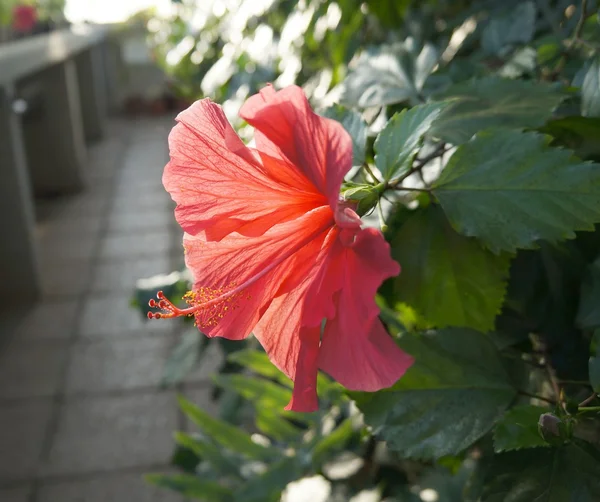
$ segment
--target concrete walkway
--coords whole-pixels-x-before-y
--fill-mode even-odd
[[[182,264],[181,233],[173,218],[173,204],[161,184],[162,169],[168,157],[167,138],[173,119],[113,120],[108,128],[108,138],[89,151],[90,189],[81,195],[38,204],[38,229],[45,290],[43,301],[24,312],[0,313],[0,502],[179,502],[179,496],[144,485],[141,474],[166,470],[174,446],[172,431],[189,428],[176,408],[175,391],[158,388],[163,365],[182,328],[177,322],[145,320],[128,305],[136,279],[174,270]],[[219,353],[205,359],[212,367],[202,367],[187,379],[180,391],[211,412],[216,406],[210,400],[210,375],[219,362]]]

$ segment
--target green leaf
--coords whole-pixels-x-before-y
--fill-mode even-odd
[[[433,70],[438,61],[438,53],[434,46],[427,44],[419,51],[410,38],[404,43],[391,46],[382,46],[365,50],[357,60],[355,67],[344,82],[344,90],[341,101],[351,106],[367,107],[374,106],[380,106],[408,101],[414,105],[422,101],[421,92],[427,78]]]
[[[600,159],[600,145],[597,138],[600,137],[600,119],[598,118],[575,116],[570,116],[550,121],[539,131],[551,135],[558,140],[560,144],[575,151],[576,155],[581,158],[588,159],[586,158]]]
[[[392,243],[392,256],[402,265],[403,271],[394,281],[396,299],[409,305],[432,324],[439,327],[454,326],[470,327],[485,332],[493,329],[495,317],[500,311],[505,293],[511,257],[507,254],[495,255],[483,248],[476,240],[462,236],[453,230],[439,206],[431,205],[427,209],[418,211],[397,232]]]
[[[288,388],[262,378],[252,377],[240,374],[234,374],[230,375],[215,375],[214,380],[223,389],[236,392],[244,398],[252,402],[255,408],[259,408],[282,417],[294,418],[296,420],[302,422],[310,422],[315,419],[315,415],[308,413],[300,413],[288,411],[284,409],[291,399],[292,391]]]
[[[255,425],[263,434],[270,438],[280,441],[290,442],[298,440],[303,431],[297,427],[293,425],[280,414],[273,413],[273,410],[269,410],[265,409],[258,405],[256,409]]]
[[[593,328],[600,327],[600,258],[597,258],[587,269],[587,273],[582,280],[579,304],[576,321],[578,326],[582,328]]]
[[[575,230],[594,230],[593,222],[600,221],[600,165],[582,162],[573,156],[571,151],[548,147],[549,138],[539,134],[505,130],[481,132],[470,142],[459,147],[449,161],[434,187],[433,192],[440,202],[454,228],[464,235],[477,237],[494,252],[502,250],[513,252],[519,248],[534,248],[541,239],[553,242],[562,239],[575,237]]]
[[[232,374],[228,375],[215,375],[214,379],[217,385],[222,388],[228,390],[232,390],[238,393],[243,397],[251,401],[258,406],[262,406],[268,409],[276,411],[282,410],[289,403],[292,393],[290,389],[264,379],[241,374]]]
[[[182,336],[180,341],[172,351],[165,364],[163,372],[161,384],[165,386],[170,386],[180,382],[194,367],[199,359],[202,351],[209,339],[202,334],[195,327],[188,331]]]
[[[374,144],[376,165],[383,175],[385,181],[389,181],[395,176],[400,176],[410,169],[414,158],[417,154],[421,147],[423,138],[435,120],[440,114],[445,105],[444,103],[435,103],[433,104],[421,105],[405,110],[393,116],[378,136]]]
[[[475,133],[491,127],[514,128],[537,127],[543,125],[566,95],[550,85],[520,80],[512,80],[495,77],[486,77],[457,84],[438,97],[438,99],[454,99],[455,103],[445,109],[431,128],[430,135],[453,144],[459,144],[468,141]]]
[[[291,389],[294,386],[292,380],[290,379],[275,366],[271,362],[265,352],[251,349],[233,351],[228,357],[229,361],[243,366],[264,377],[275,380],[281,384]]]
[[[317,465],[326,460],[327,456],[337,452],[344,448],[355,433],[355,430],[352,418],[347,418],[337,427],[330,433],[326,435],[318,442],[316,444],[312,450],[313,460]]]
[[[575,441],[570,444],[550,450],[544,449],[532,449],[496,455],[487,475],[487,481],[481,498],[482,502],[532,502],[536,501],[553,502],[592,502],[600,500],[600,459],[597,451],[587,444],[579,441]]]
[[[456,455],[487,433],[516,395],[498,352],[491,341],[484,335],[468,329],[446,329],[420,336],[404,335],[399,339],[400,347],[415,357],[415,363],[392,388],[374,393],[350,392],[364,416],[365,422],[387,442],[389,448],[398,452],[401,456],[426,459],[437,458],[447,455]]]
[[[483,50],[490,54],[501,56],[506,55],[514,46],[530,42],[533,37],[535,28],[536,12],[535,4],[529,1],[519,3],[516,7],[509,12],[501,16],[496,16],[492,17],[483,31],[481,41]]]
[[[592,355],[589,360],[589,380],[594,392],[600,394],[600,329],[596,329],[594,333],[592,340],[591,347],[590,351]]]
[[[176,442],[180,445],[190,450],[198,457],[202,460],[209,462],[212,468],[217,472],[224,475],[232,475],[239,476],[239,459],[232,458],[232,455],[200,435],[191,435],[181,432],[175,432],[174,437]]]
[[[582,99],[582,115],[589,117],[600,117],[600,56],[596,55],[591,61],[585,73],[581,89]]]
[[[523,47],[515,52],[512,56],[502,67],[498,72],[499,76],[512,79],[521,77],[524,75],[530,75],[535,71],[537,63],[537,54],[536,50],[530,47]]]
[[[266,353],[264,352],[251,349],[239,350],[230,354],[227,359],[231,362],[239,364],[248,368],[256,373],[269,379],[275,380],[282,385],[291,389],[293,388],[293,382],[275,366],[270,361]],[[319,372],[317,379],[317,392],[324,395],[331,391],[339,385],[335,384],[323,373]]]
[[[367,124],[359,113],[355,111],[349,110],[340,105],[335,105],[324,110],[323,116],[340,122],[344,128],[352,138],[353,150],[353,166],[360,166],[365,162],[367,134]]]
[[[253,442],[249,435],[236,427],[218,420],[201,410],[195,405],[181,396],[178,399],[181,410],[209,437],[221,446],[256,460],[269,460],[276,456],[276,451]]]
[[[540,435],[538,431],[538,423],[540,415],[549,411],[546,407],[527,405],[522,405],[509,409],[502,418],[496,425],[494,432],[494,448],[497,453],[512,450],[516,450],[524,448],[529,448],[549,446]]]
[[[160,487],[176,491],[187,497],[191,497],[197,500],[202,500],[208,502],[234,502],[233,493],[228,489],[222,486],[217,481],[206,480],[190,474],[177,474],[173,475],[155,474],[147,474],[145,477],[146,481]]]
[[[268,470],[263,474],[252,479],[243,485],[235,492],[234,500],[242,502],[279,502],[281,497],[281,493],[289,483],[296,480],[302,476],[302,470],[299,462],[296,457],[289,457],[268,466]]]

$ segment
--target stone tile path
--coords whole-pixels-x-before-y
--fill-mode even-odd
[[[163,365],[182,328],[176,323],[143,320],[128,304],[136,279],[172,271],[182,264],[181,234],[173,218],[173,204],[161,185],[162,170],[168,156],[166,141],[172,119],[146,119],[139,121],[112,120],[105,140],[89,149],[90,189],[84,194],[38,203],[38,228],[45,298],[26,312],[0,313],[0,502],[179,502],[179,496],[147,486],[141,478],[142,473],[166,470],[173,448],[172,431],[187,427],[175,404],[175,391],[158,387]],[[179,390],[206,409],[216,409],[210,398],[210,368],[204,367],[193,373]],[[215,354],[210,365],[218,364],[219,354]]]

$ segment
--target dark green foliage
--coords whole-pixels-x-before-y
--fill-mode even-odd
[[[182,399],[181,408],[200,431],[177,432],[174,462],[185,474],[150,477],[150,481],[201,501],[277,501],[292,481],[319,475],[327,490],[326,502],[371,500],[388,502],[425,500],[435,492],[438,502],[583,502],[600,500],[600,174],[600,46],[597,1],[537,0],[310,1],[296,2],[277,0],[245,21],[239,45],[225,30],[234,13],[210,14],[203,29],[190,33],[184,8],[168,26],[168,40],[156,46],[157,57],[173,76],[179,93],[193,99],[207,95],[233,110],[267,81],[302,84],[315,109],[341,123],[353,141],[353,164],[340,193],[370,225],[380,226],[403,272],[385,283],[376,295],[382,321],[400,346],[415,357],[415,363],[393,387],[375,392],[347,392],[325,375],[318,375],[321,410],[310,415],[285,411],[293,383],[271,364],[256,342],[219,341],[229,358],[213,382],[222,407],[217,419]],[[193,366],[203,351],[203,335],[186,332],[168,363],[165,381],[175,383]],[[269,25],[277,51],[251,52],[252,40]],[[167,53],[189,35],[195,42],[177,65],[165,65]],[[146,283],[136,295],[143,305],[159,285]],[[170,277],[163,286],[186,289],[188,285]],[[233,123],[245,140],[251,136],[241,121]],[[300,31],[291,37],[292,24]]]

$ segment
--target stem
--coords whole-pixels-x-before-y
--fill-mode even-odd
[[[581,409],[583,407],[588,404],[596,398],[596,394],[594,393],[579,404],[579,408]]]
[[[581,10],[580,17],[576,26],[573,36],[573,41],[577,41],[580,40],[581,33],[586,20],[587,6],[587,0],[582,0],[581,5]]]
[[[431,153],[421,159],[418,159],[414,164],[408,171],[398,178],[392,182],[388,183],[388,187],[394,189],[405,179],[412,174],[418,171],[423,168],[426,164],[432,160],[445,154],[449,150],[446,147],[445,143],[440,143],[436,149]]]
[[[581,5],[581,10],[580,17],[577,24],[575,29],[573,35],[570,40],[564,42],[568,49],[570,49],[577,43],[586,47],[593,50],[600,50],[600,46],[594,43],[581,38],[581,33],[583,29],[585,22],[587,18],[587,0],[582,0]]]
[[[383,232],[387,231],[388,227],[386,223],[385,224],[385,219],[383,214],[381,201],[378,202],[377,206],[379,221],[381,232]]]
[[[542,396],[530,393],[526,391],[518,389],[518,394],[528,397],[540,400],[548,403],[554,405],[557,403],[553,400]]]
[[[597,406],[593,407],[581,407],[580,406],[579,411],[587,412],[585,411],[600,411],[600,406]]]
[[[415,188],[401,186],[395,187],[393,188],[399,191],[409,191],[424,192],[429,193],[432,191],[428,188]]]
[[[363,167],[368,174],[372,177],[375,182],[380,183],[380,181],[376,175],[375,177],[375,175],[370,168],[367,162],[364,162],[362,167]]]
[[[561,397],[560,389],[557,382],[554,374],[553,373],[552,369],[548,363],[548,357],[547,354],[544,358],[546,362],[545,363],[545,368],[552,386],[557,402],[560,402],[560,395]]]
[[[572,385],[590,386],[590,384],[588,381],[574,380],[559,380],[557,381],[561,384]]]

